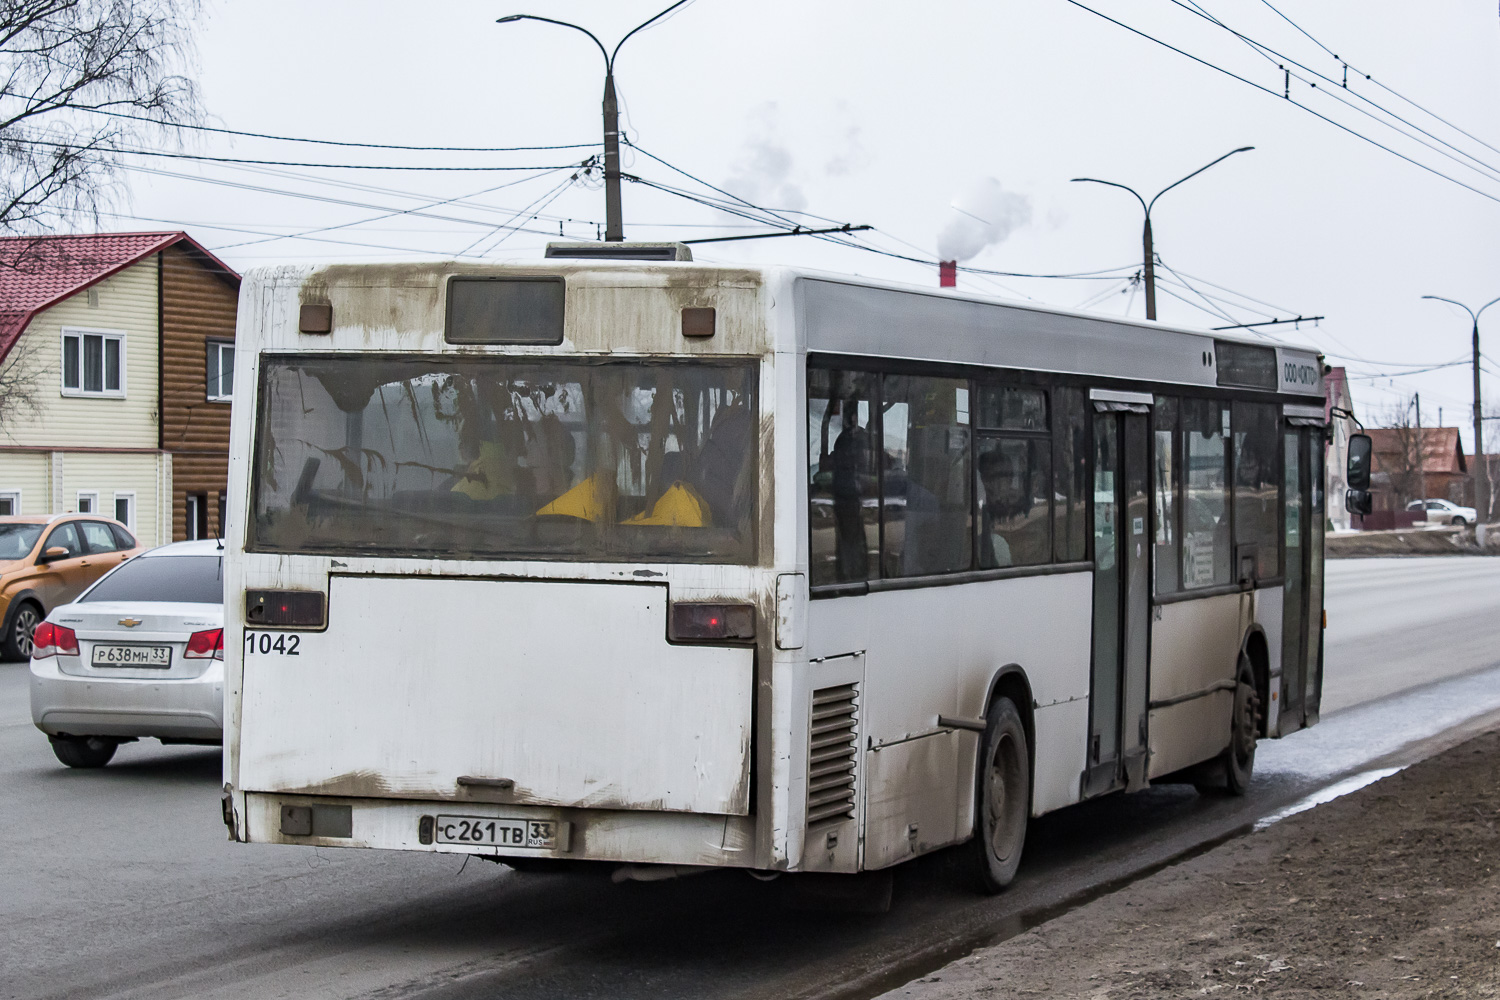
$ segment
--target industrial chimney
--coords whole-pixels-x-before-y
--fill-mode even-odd
[[[956,287],[956,272],[957,260],[949,260],[947,261],[940,261],[940,287],[947,288],[951,288]]]

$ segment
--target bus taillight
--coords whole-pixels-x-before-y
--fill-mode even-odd
[[[721,603],[673,603],[669,612],[668,635],[670,640],[680,642],[752,641],[755,637],[755,610],[753,605]]]

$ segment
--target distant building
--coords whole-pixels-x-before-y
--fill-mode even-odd
[[[14,414],[0,430],[0,513],[100,512],[126,523],[147,546],[219,532],[225,485],[239,276],[183,232],[0,238],[0,366],[21,366],[33,376],[41,412]]]
[[[1372,466],[1372,491],[1375,510],[1402,511],[1410,500],[1422,498],[1424,485],[1426,498],[1439,498],[1463,505],[1473,505],[1473,484],[1457,427],[1421,428],[1399,427],[1369,429],[1374,455]]]
[[[1349,413],[1353,413],[1353,402],[1345,367],[1332,367],[1325,373],[1324,382],[1326,391],[1325,418],[1331,432],[1327,457],[1326,478],[1327,482],[1326,507],[1328,518],[1337,530],[1347,530],[1351,528],[1350,516],[1345,505],[1346,478],[1349,438],[1356,429],[1351,418],[1334,416],[1332,411],[1336,409]]]

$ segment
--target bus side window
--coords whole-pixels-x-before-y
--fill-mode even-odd
[[[1258,579],[1270,579],[1279,575],[1279,517],[1278,414],[1276,404],[1235,401],[1232,405],[1234,436],[1234,517],[1236,545],[1254,545],[1256,556],[1255,574]]]
[[[1229,411],[1218,400],[1184,399],[1181,404],[1181,426],[1184,492],[1182,518],[1182,586],[1188,590],[1229,584],[1231,571],[1226,435],[1229,430]]]
[[[1057,387],[1051,391],[1054,428],[1054,550],[1056,562],[1075,562],[1085,560],[1088,529],[1086,521],[1089,480],[1084,397],[1083,390],[1070,387]]]
[[[809,368],[808,377],[809,544],[811,586],[866,581],[875,569],[879,551],[879,522],[877,454],[874,426],[874,374]]]
[[[1178,419],[1178,402],[1177,398],[1157,396],[1154,408],[1153,493],[1154,543],[1153,549],[1154,563],[1155,593],[1162,595],[1178,592],[1180,561],[1179,552],[1178,497],[1180,488],[1181,468],[1175,454]]]
[[[882,479],[884,491],[880,506],[883,520],[883,575],[887,577],[921,576],[970,569],[972,557],[969,384],[966,380],[889,374],[882,380],[881,405]]]

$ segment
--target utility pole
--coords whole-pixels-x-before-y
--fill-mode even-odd
[[[684,4],[688,0],[679,0],[625,34],[611,53],[595,35],[579,25],[541,16],[522,14],[501,17],[496,23],[504,24],[525,20],[532,20],[573,29],[587,35],[598,47],[605,60],[606,69],[602,105],[606,215],[605,242],[624,241],[621,199],[618,108],[613,72],[614,60],[624,43],[632,36]]]
[[[1479,461],[1474,471],[1476,520],[1476,542],[1483,551],[1485,544],[1486,526],[1490,516],[1490,489],[1488,463],[1484,456],[1480,361],[1479,318],[1486,309],[1500,301],[1500,297],[1493,299],[1475,311],[1460,302],[1439,296],[1425,295],[1423,299],[1431,299],[1457,305],[1470,315],[1472,323],[1473,411],[1474,452]]]
[[[1168,191],[1233,155],[1255,149],[1248,146],[1232,150],[1163,189],[1148,202],[1132,188],[1115,182],[1085,177],[1072,178],[1072,182],[1092,182],[1123,189],[1134,195],[1141,204],[1144,211],[1143,245],[1146,318],[1154,321],[1156,317],[1153,235],[1151,221],[1151,211],[1156,201]]]
[[[1422,506],[1422,521],[1427,521],[1426,509],[1427,495],[1425,481],[1425,440],[1422,424],[1420,404],[1420,394],[1416,392],[1415,397],[1416,423],[1417,461],[1419,488]]]

